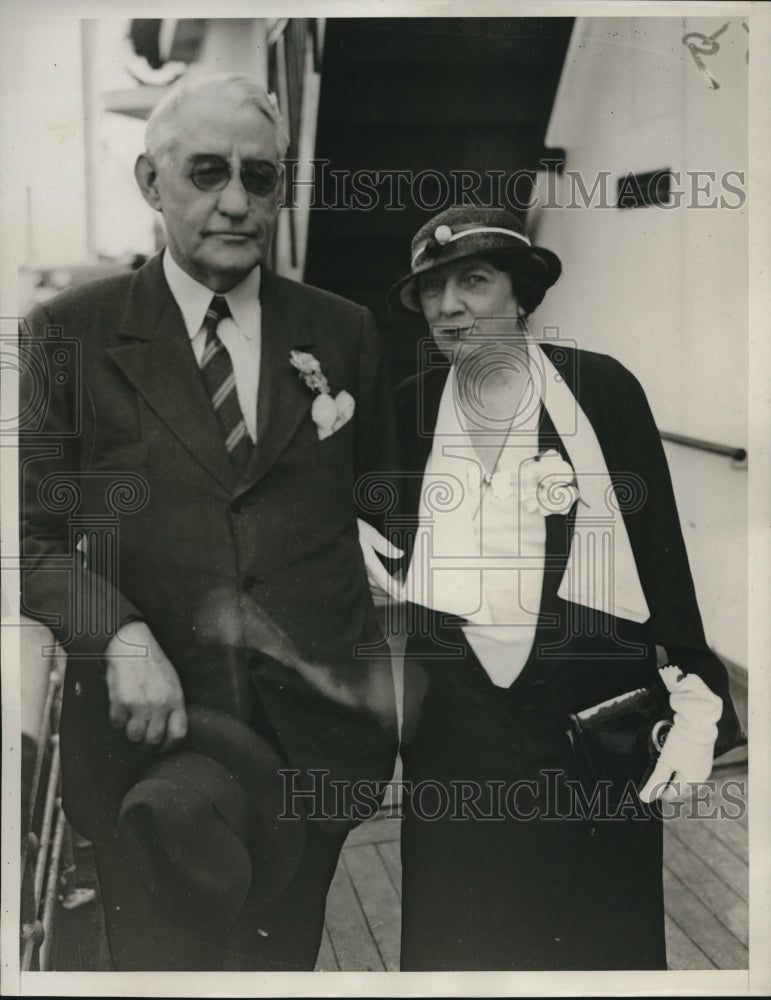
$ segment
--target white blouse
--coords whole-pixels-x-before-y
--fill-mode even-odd
[[[447,379],[439,409],[432,448],[424,474],[415,551],[406,582],[408,599],[468,619],[463,631],[479,660],[495,685],[507,688],[521,671],[532,648],[538,616],[543,578],[546,530],[544,514],[529,511],[523,501],[521,469],[538,453],[539,400],[514,419],[492,476],[488,476],[460,419],[455,369]]]

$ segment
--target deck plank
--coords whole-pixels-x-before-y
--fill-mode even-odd
[[[349,847],[393,841],[399,841],[401,834],[401,818],[397,812],[388,810],[380,815],[357,826],[349,833],[344,846]]]
[[[712,777],[716,782],[715,801],[720,810],[721,818],[715,823],[714,833],[725,845],[745,863],[749,864],[748,813],[747,800],[747,773],[745,765],[744,769],[731,769]]]
[[[106,934],[103,908],[96,866],[91,846],[86,841],[78,846],[78,836],[70,832],[76,843],[73,849],[73,859],[77,868],[70,875],[71,884],[77,888],[95,889],[95,898],[76,909],[67,910],[62,907],[57,908],[51,955],[53,970],[64,972],[101,972],[112,971],[112,964]]]
[[[714,834],[730,850],[746,864],[749,864],[749,855],[748,832],[746,828],[734,821],[727,819],[722,819],[714,822]]]
[[[716,836],[711,829],[714,824],[706,821],[702,822],[684,818],[677,820],[670,820],[665,823],[665,835],[676,837],[680,841],[694,853],[698,855],[703,861],[721,880],[745,901],[749,900],[749,875],[748,866]]]
[[[749,943],[749,920],[747,903],[721,879],[717,876],[707,864],[684,843],[675,837],[666,837],[664,844],[664,860],[667,867],[684,884],[689,888],[724,926],[746,947]]]
[[[402,873],[400,847],[399,842],[388,841],[377,844],[377,850],[384,863],[398,897],[401,901],[401,881]]]
[[[344,860],[355,891],[365,914],[371,934],[375,941],[386,971],[399,971],[401,924],[400,901],[384,863],[375,845],[369,844],[348,848],[344,852]]]
[[[690,970],[711,970],[716,968],[715,964],[697,947],[669,915],[665,915],[665,922],[667,964],[669,969],[681,971]]]
[[[341,858],[331,885],[327,899],[326,916],[326,924],[330,939],[341,971],[384,971],[384,966],[362,908],[358,899],[343,859]]]
[[[716,802],[723,808],[723,817],[747,831],[748,825],[747,785],[747,771],[745,766],[743,770],[734,769],[718,770],[713,773],[711,780],[715,780],[716,788],[715,794]]]
[[[330,939],[328,929],[325,925],[314,971],[321,972],[336,971],[340,971],[340,967]]]
[[[690,889],[665,867],[664,872],[665,906],[670,917],[684,932],[691,941],[720,969],[748,969],[749,950],[728,931]]]

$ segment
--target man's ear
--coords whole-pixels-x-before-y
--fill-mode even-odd
[[[157,211],[162,212],[162,204],[157,182],[158,178],[158,172],[153,161],[145,152],[138,156],[134,170],[136,180],[143,197],[150,206]]]

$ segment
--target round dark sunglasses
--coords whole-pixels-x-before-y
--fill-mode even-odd
[[[223,190],[230,181],[232,174],[230,163],[222,158],[208,157],[193,166],[190,176],[193,183],[199,190],[206,192],[215,192]],[[249,193],[260,196],[268,195],[275,190],[279,177],[278,168],[270,161],[258,160],[244,163],[240,171],[240,178],[244,188]]]

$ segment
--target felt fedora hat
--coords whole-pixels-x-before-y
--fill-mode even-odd
[[[188,710],[188,736],[174,751],[157,759],[123,797],[118,818],[118,838],[145,890],[164,917],[182,925],[192,925],[215,936],[228,931],[247,904],[252,910],[268,903],[284,889],[300,866],[306,843],[305,818],[281,818],[284,808],[284,785],[279,771],[287,765],[263,738],[239,720],[215,709],[191,705]]]
[[[388,292],[388,302],[392,309],[404,313],[421,312],[416,293],[418,280],[421,275],[444,265],[472,255],[503,251],[515,267],[520,261],[523,267],[528,267],[530,282],[535,281],[539,287],[538,302],[546,289],[556,282],[561,272],[561,263],[557,255],[547,249],[533,246],[518,218],[505,210],[470,206],[448,208],[432,218],[419,229],[411,242],[410,272],[397,281]]]

